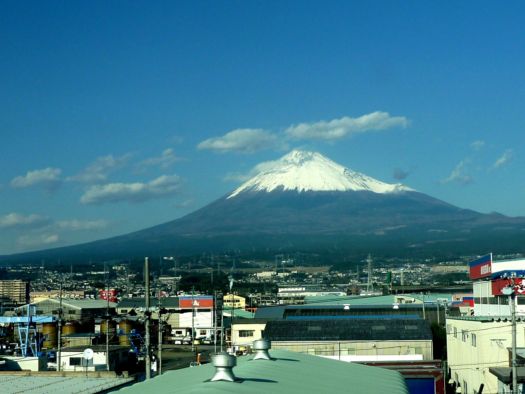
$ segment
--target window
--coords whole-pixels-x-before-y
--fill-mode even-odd
[[[465,342],[466,342],[466,341],[468,337],[468,331],[464,330],[463,329],[461,333],[462,335],[462,341]]]
[[[126,309],[121,309],[121,312],[119,313],[128,313],[128,310]]]
[[[454,338],[457,338],[457,327],[454,327],[453,331],[454,329],[454,335],[453,333]]]
[[[200,336],[205,336],[206,334],[206,330],[200,330],[199,333]]]
[[[254,331],[255,330],[239,330],[239,337],[253,337]]]
[[[69,365],[72,366],[81,366],[82,364],[82,358],[80,357],[71,357],[69,360]]]
[[[476,347],[477,345],[477,339],[476,334],[471,334],[471,343],[473,347]]]

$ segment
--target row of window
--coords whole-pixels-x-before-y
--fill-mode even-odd
[[[496,296],[492,297],[475,297],[474,299],[474,303],[478,305],[508,305],[509,301],[507,296]],[[525,297],[519,296],[517,297],[516,297],[518,306],[519,305],[525,305]]]
[[[468,342],[468,338],[470,337],[470,343],[473,347],[477,347],[477,338],[476,334],[472,333],[471,332],[470,334],[468,330],[461,330],[461,338],[462,342]],[[448,336],[452,334],[454,338],[458,338],[458,331],[457,327],[452,327],[451,325],[447,325],[446,327]]]

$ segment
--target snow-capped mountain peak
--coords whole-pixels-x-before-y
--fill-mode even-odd
[[[260,172],[231,193],[227,198],[232,198],[243,192],[252,191],[296,190],[297,192],[312,191],[370,191],[376,193],[394,193],[413,190],[401,184],[388,184],[342,166],[316,152],[293,150],[278,160],[259,164]]]

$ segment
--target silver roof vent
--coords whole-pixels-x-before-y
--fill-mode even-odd
[[[271,360],[271,356],[270,356],[268,351],[271,347],[271,342],[267,339],[260,339],[253,342],[253,346],[252,347],[255,352],[255,356],[254,356],[253,360],[262,359],[267,360]]]
[[[236,361],[236,357],[227,353],[223,352],[212,356],[212,362],[216,369],[215,374],[211,380],[212,381],[226,381],[235,382],[236,378],[233,372],[233,367],[235,367],[237,363]]]

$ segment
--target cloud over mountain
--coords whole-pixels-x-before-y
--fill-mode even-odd
[[[46,167],[48,168],[29,171],[24,175],[15,177],[10,183],[13,188],[25,188],[33,186],[41,186],[48,190],[53,190],[59,186],[61,182],[60,176],[63,171],[59,168]]]
[[[164,150],[160,156],[152,157],[141,161],[137,166],[140,170],[144,170],[149,167],[153,167],[157,166],[162,169],[166,169],[173,165],[175,162],[180,160],[180,158],[176,156],[172,148],[169,148]]]
[[[0,217],[0,228],[38,228],[43,227],[51,223],[51,220],[48,218],[37,214],[33,214],[25,215],[13,212]]]
[[[513,152],[511,149],[507,149],[493,164],[493,168],[496,169],[500,168],[508,163],[513,157]]]
[[[87,183],[98,183],[106,181],[110,173],[124,167],[132,157],[130,153],[120,156],[107,155],[99,157],[96,159],[82,171],[76,175],[68,178],[70,180]]]
[[[288,127],[285,132],[291,139],[305,139],[334,140],[349,136],[354,134],[377,130],[383,130],[395,127],[408,127],[409,121],[405,116],[392,116],[388,113],[378,111],[355,118],[346,116],[328,121],[322,121],[310,123],[302,123]]]
[[[467,173],[467,166],[470,160],[466,159],[465,160],[461,160],[451,172],[448,177],[443,180],[442,179],[442,183],[447,183],[456,182],[465,185],[469,184],[473,182],[473,178]]]
[[[84,204],[94,204],[113,203],[125,201],[130,202],[141,202],[161,197],[172,195],[178,192],[180,184],[180,177],[176,175],[163,175],[149,182],[117,183],[111,183],[100,185],[94,185],[88,188],[81,197],[80,201]]]
[[[216,137],[207,139],[198,144],[198,149],[203,150],[210,150],[223,153],[226,152],[252,153],[260,150],[277,148],[280,143],[278,137],[274,134],[268,131],[261,129],[244,128],[233,130],[220,137]]]

